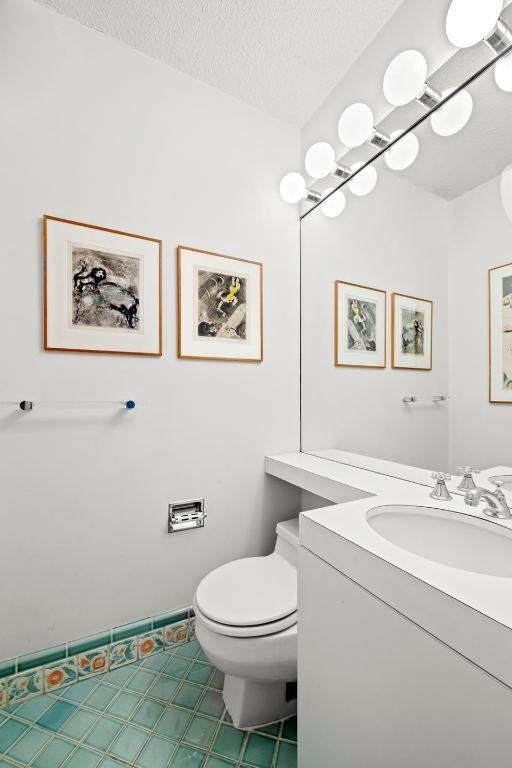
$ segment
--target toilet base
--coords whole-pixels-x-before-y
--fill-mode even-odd
[[[297,710],[296,687],[287,685],[284,681],[272,682],[257,682],[236,677],[226,674],[223,691],[224,702],[235,726],[242,729],[252,729],[295,715]]]

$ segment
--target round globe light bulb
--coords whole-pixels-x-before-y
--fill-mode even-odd
[[[417,136],[413,133],[408,133],[389,149],[384,153],[384,160],[389,168],[396,171],[403,170],[407,168],[414,163],[419,151],[419,142]],[[403,131],[397,130],[389,134],[392,141],[400,136]]]
[[[450,136],[455,134],[461,130],[467,123],[471,116],[473,108],[473,100],[471,95],[467,90],[462,90],[431,115],[431,125],[435,133],[441,136]],[[443,91],[441,95],[443,99],[450,95],[456,89],[450,88]]]
[[[305,156],[305,167],[308,174],[316,179],[320,179],[325,177],[331,173],[335,166],[335,152],[332,146],[326,142],[317,142],[309,148]]]
[[[354,103],[345,109],[339,120],[338,127],[338,134],[340,139],[345,146],[352,148],[358,147],[365,143],[371,137],[374,130],[374,119],[373,112],[367,104],[361,103]]]
[[[508,219],[512,222],[512,165],[508,165],[502,173],[500,184],[501,197],[503,206]]]
[[[412,101],[420,96],[424,90],[427,77],[427,61],[421,52],[411,49],[398,54],[390,63],[386,70],[383,81],[383,92],[388,102],[395,106],[402,106]]]
[[[292,172],[285,175],[282,179],[280,185],[280,194],[284,201],[291,204],[298,202],[306,196],[306,184],[302,175],[296,172]]]
[[[509,54],[497,61],[494,71],[494,75],[497,86],[502,90],[506,92],[512,92],[512,55]]]
[[[320,207],[322,211],[326,216],[331,218],[340,215],[344,210],[346,203],[346,199],[342,189],[339,189],[323,202]],[[334,187],[330,187],[324,190],[324,195],[326,195],[333,191]]]
[[[496,25],[503,7],[503,0],[452,0],[446,18],[446,34],[450,42],[458,48],[468,48],[487,38]]]
[[[353,194],[357,196],[363,196],[369,194],[374,188],[377,182],[377,171],[373,165],[369,165],[356,176],[352,181],[348,182],[348,187]],[[351,171],[354,172],[363,166],[364,162],[358,162],[351,166]]]

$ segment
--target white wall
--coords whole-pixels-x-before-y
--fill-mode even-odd
[[[452,394],[451,413],[452,417],[451,468],[468,463],[476,467],[512,464],[511,434],[512,430],[512,404],[489,404],[488,269],[512,262],[510,247],[512,225],[507,218],[500,199],[500,179],[498,177],[456,199],[451,205],[454,225],[452,255],[450,263],[450,305],[449,322],[451,390]]]
[[[3,0],[0,10],[0,144],[2,148],[0,198],[1,351],[0,399],[103,400],[132,398],[149,403],[133,413],[44,411],[26,415],[3,408],[0,415],[0,659],[57,643],[161,611],[190,604],[196,584],[206,572],[229,559],[271,551],[276,521],[292,516],[299,508],[299,494],[286,485],[264,476],[264,455],[298,449],[298,226],[296,209],[283,206],[277,191],[281,174],[298,163],[299,136],[293,129],[220,92],[28,0]],[[42,352],[42,215],[46,213],[164,239],[163,290],[164,356],[160,359]],[[175,248],[178,243],[265,262],[265,359],[263,364],[181,361],[176,359]],[[205,496],[209,516],[204,530],[170,536],[165,532],[168,501]]]
[[[378,166],[380,173],[377,188],[365,198],[356,198],[347,192],[347,207],[341,216],[330,220],[318,209],[302,220],[302,430],[304,451],[334,447],[427,468],[445,470],[448,462],[449,406],[419,403],[409,407],[401,402],[404,394],[427,398],[448,392],[447,287],[450,228],[449,206],[445,201],[413,186]],[[388,367],[384,369],[334,367],[334,280],[342,280],[386,290],[388,294]],[[433,344],[433,371],[392,370],[391,365],[391,295],[393,291],[430,299],[434,301]]]

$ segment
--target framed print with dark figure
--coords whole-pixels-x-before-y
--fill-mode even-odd
[[[386,364],[386,291],[343,281],[335,281],[335,366],[367,367],[384,368]]]
[[[416,370],[432,370],[432,338],[433,316],[433,304],[431,300],[411,296],[397,293],[392,293],[392,368]]]
[[[44,350],[160,356],[162,352],[161,303],[161,260],[162,242],[157,239],[55,217],[44,216]]]
[[[263,356],[262,263],[187,247],[179,245],[177,254],[178,262],[178,358],[250,362],[262,362]]]

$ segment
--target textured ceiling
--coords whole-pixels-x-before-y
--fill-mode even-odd
[[[37,0],[42,4],[71,17],[87,26],[108,34],[145,53],[241,99],[281,119],[300,125],[311,115],[403,0],[274,0],[118,0]]]

